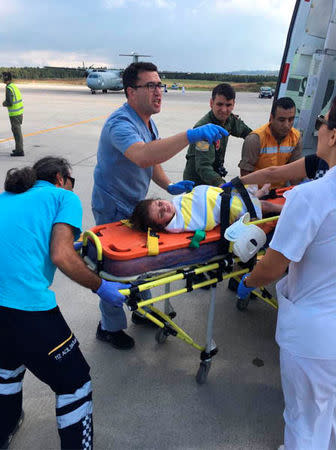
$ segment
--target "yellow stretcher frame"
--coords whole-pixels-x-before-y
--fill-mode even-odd
[[[128,289],[122,289],[118,291],[127,297],[126,303],[130,310],[137,312],[155,324],[158,328],[155,338],[159,344],[163,344],[169,335],[175,336],[201,352],[201,363],[195,379],[200,384],[205,383],[211,364],[211,360],[218,350],[212,338],[216,287],[219,282],[232,278],[238,282],[241,280],[241,276],[250,271],[255,264],[257,259],[265,252],[260,252],[253,260],[248,262],[246,267],[230,272],[234,265],[240,262],[239,258],[232,256],[232,244],[230,242],[229,253],[226,257],[218,256],[218,260],[211,262],[196,264],[191,266],[179,267],[175,269],[167,269],[167,273],[161,273],[150,276],[135,286]],[[209,311],[206,344],[202,346],[194,341],[191,336],[178,326],[172,319],[176,315],[169,303],[169,299],[206,286],[211,286],[210,292],[211,296]],[[83,235],[83,247],[88,246],[88,239],[92,240],[96,248],[97,256],[97,264],[93,264],[87,257],[83,258],[91,268],[97,272],[100,277],[109,280],[116,280],[112,275],[102,271],[103,263],[103,250],[100,240],[92,231],[88,230]],[[277,302],[265,288],[262,287],[258,290],[252,290],[253,295],[262,300],[277,310]],[[166,292],[148,300],[140,300],[139,293],[161,286],[166,286]],[[210,278],[200,283],[192,284],[192,278],[196,275],[204,273],[210,274]],[[186,287],[171,291],[169,286],[174,282],[186,279]],[[237,298],[237,308],[242,311],[246,309],[249,301]],[[165,310],[172,309],[169,313],[163,312],[152,305],[161,301],[166,301]],[[253,224],[258,224],[279,219],[278,216],[251,222]],[[119,282],[129,282],[129,276],[127,280],[118,278]],[[224,276],[223,272],[228,272]]]

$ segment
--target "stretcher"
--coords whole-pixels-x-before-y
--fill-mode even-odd
[[[243,264],[232,252],[232,242],[226,254],[221,254],[221,243],[219,226],[208,232],[197,248],[189,247],[195,236],[190,232],[176,234],[161,232],[159,234],[148,232],[148,234],[132,230],[124,221],[114,223],[96,226],[84,233],[83,239],[82,256],[91,269],[96,271],[101,277],[107,280],[131,283],[131,288],[119,291],[127,297],[126,304],[131,311],[135,311],[151,321],[158,327],[155,337],[157,343],[163,344],[169,336],[174,336],[184,341],[200,352],[200,365],[196,375],[196,381],[200,384],[205,383],[211,366],[212,359],[218,351],[213,335],[216,289],[217,284],[224,280],[233,279],[239,282],[242,276],[251,270],[256,262],[257,256]],[[205,345],[201,345],[195,342],[190,335],[180,328],[173,320],[176,314],[171,304],[170,299],[206,286],[210,286],[210,298]],[[252,294],[277,309],[277,302],[264,287],[254,291]],[[141,298],[142,292],[164,285],[164,293],[147,300]],[[242,310],[247,308],[248,300],[237,299],[237,309]],[[277,216],[252,222],[259,225],[277,220]],[[185,285],[174,290],[170,288],[179,280],[184,280]],[[160,301],[164,301],[164,312],[153,306]],[[206,281],[198,282],[196,277],[200,274],[207,274]]]

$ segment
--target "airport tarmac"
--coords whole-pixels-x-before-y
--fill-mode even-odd
[[[135,449],[260,450],[276,449],[283,441],[283,398],[281,390],[277,346],[274,339],[276,320],[276,311],[262,302],[252,300],[247,311],[239,312],[235,305],[235,295],[227,289],[227,282],[220,283],[217,288],[214,336],[219,352],[213,360],[206,384],[199,386],[194,379],[199,366],[199,351],[172,336],[161,346],[154,339],[155,331],[130,323],[128,331],[136,340],[135,348],[126,352],[116,350],[94,337],[99,319],[98,297],[57,272],[53,286],[62,312],[81,344],[81,348],[90,365],[93,383],[95,446],[97,450],[114,449],[131,450]],[[75,191],[82,200],[84,215],[82,228],[86,229],[94,225],[90,204],[97,145],[101,129],[107,115],[124,103],[124,93],[97,94],[93,96],[86,87],[20,84],[25,106],[23,127],[25,158],[10,158],[9,153],[14,148],[7,111],[2,107],[0,115],[0,184],[2,188],[7,169],[33,164],[37,159],[47,155],[65,156],[72,163],[76,186]],[[25,420],[11,447],[14,450],[52,450],[60,447],[56,428],[53,392],[27,372],[24,383],[24,400]],[[210,92],[170,91],[163,96],[162,113],[153,117],[163,138],[189,128],[208,111]],[[204,344],[210,291],[199,290],[189,294],[177,297],[172,303],[177,313],[176,321],[198,342]],[[235,110],[252,129],[267,121],[272,100],[257,98],[257,93],[238,93]],[[242,140],[230,137],[226,158],[229,179],[237,175]],[[172,181],[181,180],[185,162],[185,150],[163,165]],[[152,184],[148,195],[169,197],[167,193]],[[256,357],[265,363],[259,367],[253,363]]]

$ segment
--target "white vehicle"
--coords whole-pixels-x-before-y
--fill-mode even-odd
[[[294,126],[301,131],[303,138],[303,148],[304,154],[313,153],[316,149],[317,137],[314,128],[315,121],[318,114],[327,112],[331,99],[335,96],[336,64],[336,0],[297,0],[289,29],[277,86],[275,94],[275,98],[287,96],[293,99],[297,108],[296,117]]]

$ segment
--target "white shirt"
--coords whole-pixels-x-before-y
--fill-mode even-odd
[[[276,337],[279,346],[298,356],[321,359],[336,359],[336,167],[333,167],[323,178],[298,186],[285,194],[286,202],[269,247],[281,253],[290,260],[289,271],[287,276],[278,282],[277,291],[279,307]]]

